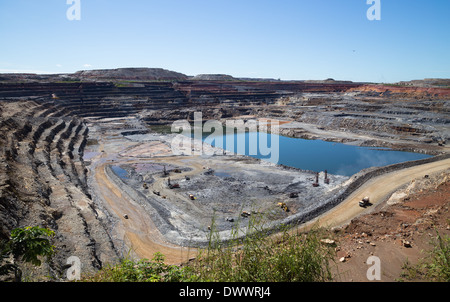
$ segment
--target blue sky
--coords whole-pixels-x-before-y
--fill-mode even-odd
[[[0,0],[0,72],[66,73],[80,70],[125,67],[159,67],[191,75],[206,73],[222,73],[240,77],[263,77],[290,80],[322,79],[329,78],[358,81],[387,82],[427,78],[450,78],[450,0],[381,0],[381,20],[369,21],[365,12],[371,7],[365,0],[180,0],[81,0],[80,20],[69,21],[65,13],[71,6],[64,0]]]

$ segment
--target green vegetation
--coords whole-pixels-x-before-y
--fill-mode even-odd
[[[81,281],[94,282],[123,282],[127,281],[152,282],[295,282],[328,281],[333,280],[330,264],[333,257],[332,247],[321,244],[320,240],[324,232],[318,228],[303,234],[292,234],[285,230],[282,234],[268,237],[254,220],[248,229],[247,237],[237,238],[238,230],[234,232],[234,238],[231,242],[225,243],[219,239],[219,234],[212,225],[209,237],[209,246],[200,251],[196,259],[182,267],[163,264],[164,259],[161,254],[156,254],[152,261],[146,260],[133,261],[129,259],[123,259],[118,265],[106,267],[93,276],[85,276]]]
[[[443,281],[450,282],[450,237],[446,235],[443,239],[438,232],[437,234],[436,241],[434,245],[434,249],[430,252],[431,260],[428,266],[429,271],[428,272],[431,278],[439,281]]]
[[[151,261],[144,259],[136,261],[126,258],[121,260],[119,264],[115,265],[109,265],[104,268],[95,274],[83,277],[82,281],[87,282],[176,282],[189,281],[190,271],[189,269],[183,268],[173,265],[168,265],[164,263],[164,256],[160,253],[156,253]]]
[[[333,246],[322,244],[320,240],[330,235],[326,230],[314,228],[306,233],[295,233],[284,230],[279,235],[267,236],[258,218],[251,218],[249,226],[244,237],[237,229],[233,230],[235,238],[225,244],[212,224],[208,247],[200,250],[195,260],[181,266],[164,264],[164,256],[160,253],[156,253],[153,259],[132,260],[127,257],[114,265],[108,265],[94,274],[82,276],[81,282],[325,282],[334,280],[331,268],[334,253]],[[41,265],[40,257],[47,257],[47,262],[54,253],[54,249],[49,240],[55,234],[52,230],[36,227],[14,229],[9,240],[0,242],[0,275],[14,274],[14,281],[22,281],[22,272],[18,265],[19,261],[37,266]],[[441,236],[438,232],[432,242],[433,248],[421,262],[413,267],[407,260],[403,267],[403,272],[398,281],[422,280],[450,282],[450,236]]]
[[[404,264],[402,268],[403,272],[400,277],[400,281],[407,280],[425,280],[443,282],[450,282],[450,237],[446,236],[442,237],[436,230],[437,235],[431,242],[433,248],[424,259],[414,266],[407,261]]]
[[[147,126],[147,127],[151,132],[155,132],[159,134],[170,134],[172,133],[170,125],[150,125],[152,126]]]
[[[308,282],[329,281],[333,280],[329,262],[333,260],[333,253],[331,248],[320,243],[322,230],[313,230],[305,234],[292,234],[287,231],[278,236],[268,237],[262,232],[255,230],[254,234],[246,236],[238,247],[232,245],[224,246],[217,241],[206,250],[202,252],[192,267],[201,281],[236,282]]]
[[[54,236],[54,232],[48,229],[36,227],[28,227],[24,228],[17,228],[12,231],[9,241],[0,241],[0,276],[14,273],[14,279],[16,282],[20,282],[22,278],[22,271],[16,262],[21,261],[37,266],[41,266],[41,261],[38,256],[47,257],[47,262],[54,253],[54,247],[46,237],[51,238]],[[13,259],[11,262],[11,256]]]

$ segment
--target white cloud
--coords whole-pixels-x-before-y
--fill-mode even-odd
[[[63,66],[60,64],[56,64],[56,67],[61,68]]]
[[[91,67],[93,66],[90,64],[85,64],[82,66],[88,68]]]

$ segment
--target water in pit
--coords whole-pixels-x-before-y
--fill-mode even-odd
[[[116,175],[123,180],[128,179],[129,179],[128,174],[128,172],[124,169],[119,166],[111,166],[111,168]]]
[[[248,132],[246,133],[238,133],[220,136],[212,136],[208,133],[203,136],[203,140],[213,146],[221,147],[229,151],[262,159],[275,163],[306,170],[317,171],[322,171],[326,170],[332,174],[350,176],[366,168],[383,166],[415,160],[423,159],[431,156],[429,155],[409,152],[395,151],[383,148],[363,147],[323,141],[319,140],[310,140],[281,136],[277,135],[278,145],[274,143],[272,147],[272,138],[276,135],[256,132]],[[230,141],[232,137],[234,144]]]

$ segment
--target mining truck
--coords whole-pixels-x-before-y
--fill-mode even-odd
[[[369,197],[365,196],[367,197],[365,197],[360,201],[359,202],[359,206],[361,207],[365,207],[369,205]]]

